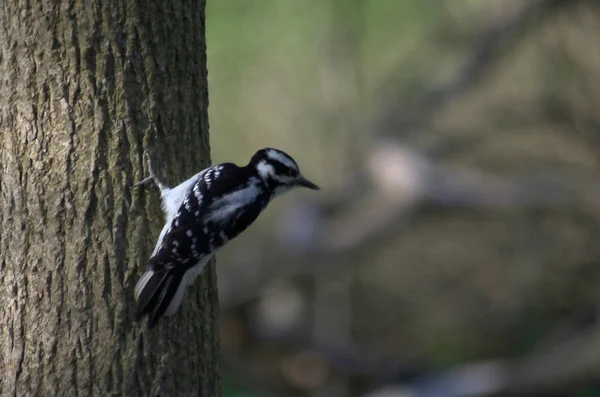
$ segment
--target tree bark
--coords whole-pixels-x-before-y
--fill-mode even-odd
[[[133,289],[146,263],[163,221],[156,189],[132,188],[144,175],[143,150],[149,149],[158,172],[167,182],[178,182],[209,164],[206,54],[204,0],[3,0],[0,14],[0,396],[161,396],[219,396],[216,275],[213,266],[208,266],[200,280],[191,288],[178,315],[164,319],[150,332],[133,320],[135,309]]]

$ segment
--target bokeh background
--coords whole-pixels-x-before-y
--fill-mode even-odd
[[[600,295],[600,2],[593,0],[217,0],[207,2],[207,28],[212,161],[245,163],[258,148],[273,146],[288,152],[298,161],[304,174],[323,188],[320,192],[296,191],[275,201],[251,229],[219,253],[218,265],[221,311],[222,376],[225,396],[363,396],[367,397],[532,395],[600,396],[600,327],[597,314]]]

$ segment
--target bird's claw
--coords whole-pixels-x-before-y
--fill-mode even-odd
[[[133,187],[136,187],[147,184],[151,182],[155,183],[160,189],[162,187],[162,183],[158,180],[153,170],[151,157],[148,150],[144,150],[143,154],[146,159],[148,170],[148,171],[150,175],[142,180],[133,185]]]
[[[137,187],[143,185],[144,185],[150,182],[154,182],[154,181],[153,177],[149,176],[138,182],[133,185],[133,187]]]

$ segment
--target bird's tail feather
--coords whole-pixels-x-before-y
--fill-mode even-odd
[[[180,272],[171,272],[161,289],[160,296],[154,309],[150,314],[149,321],[149,328],[152,328],[158,320],[168,309],[179,288],[182,287],[182,282],[183,274]]]
[[[134,293],[136,302],[139,302],[140,296],[141,291],[143,290],[147,283],[154,274],[155,273],[151,270],[147,270],[142,276],[138,282],[135,287]]]
[[[180,282],[176,292],[171,301],[165,312],[165,316],[170,316],[174,314],[180,306],[188,284],[188,280],[189,270],[183,277],[182,281]]]
[[[157,322],[169,308],[172,314],[178,308],[182,298],[185,286],[182,282],[184,273],[171,269],[166,269],[164,270],[148,270],[141,278],[135,288],[135,295],[137,303],[137,307],[136,320],[141,319],[144,315],[149,314],[148,329],[153,328]],[[173,306],[175,305],[174,298],[179,300],[174,309]]]

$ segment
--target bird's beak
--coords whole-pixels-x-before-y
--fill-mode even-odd
[[[295,185],[300,186],[314,190],[321,190],[318,186],[302,176],[303,175],[299,175],[296,179],[295,181]]]

